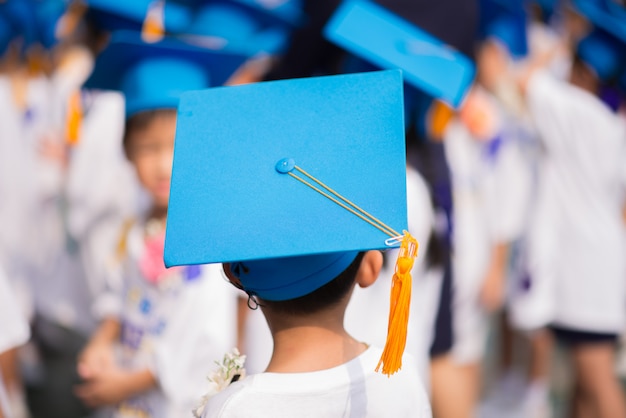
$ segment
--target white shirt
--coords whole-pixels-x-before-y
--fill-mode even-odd
[[[557,80],[544,73],[538,72],[531,78],[527,87],[528,107],[545,149],[545,155],[541,164],[537,209],[531,229],[529,258],[532,282],[543,281],[554,303],[549,319],[559,325],[585,331],[621,333],[625,324],[624,297],[626,289],[626,248],[623,222],[621,216],[623,179],[623,171],[626,164],[626,128],[623,121],[593,95],[566,83]]]
[[[405,355],[403,369],[389,378],[374,371],[383,350],[371,347],[362,354],[344,365],[325,370],[305,373],[265,373],[249,376],[233,384],[210,399],[203,414],[204,418],[222,417],[226,418],[249,417],[293,418],[348,417],[360,418],[389,417],[402,417],[423,418],[432,416],[429,402],[409,357]]]
[[[127,243],[127,254],[122,266],[123,287],[113,294],[104,295],[99,301],[106,300],[103,304],[109,316],[117,316],[122,326],[119,360],[121,367],[131,370],[150,369],[158,382],[158,387],[122,403],[116,410],[115,417],[133,417],[146,415],[152,418],[191,417],[191,413],[202,393],[207,374],[219,359],[235,345],[236,289],[224,281],[221,274],[221,265],[192,266],[168,269],[165,277],[157,283],[151,283],[143,277],[139,266],[145,250],[143,224],[135,224],[128,234]]]

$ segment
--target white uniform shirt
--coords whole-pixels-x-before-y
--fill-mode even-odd
[[[134,225],[127,237],[128,253],[122,267],[123,287],[116,297],[110,294],[105,297],[117,299],[117,315],[122,325],[122,333],[120,347],[120,366],[126,369],[135,370],[150,369],[158,382],[158,388],[123,402],[117,409],[115,417],[125,417],[148,416],[152,418],[164,418],[192,416],[192,409],[196,407],[206,381],[207,372],[234,346],[236,327],[235,289],[222,278],[220,265],[194,266],[169,269],[166,277],[155,283],[148,282],[142,275],[139,266],[145,250],[143,225]],[[115,303],[106,303],[109,316],[115,313]]]
[[[250,376],[232,384],[209,400],[203,415],[204,418],[236,418],[240,417],[303,418],[338,417],[371,418],[402,417],[423,418],[432,417],[429,402],[409,357],[405,355],[402,370],[390,377],[375,372],[382,350],[371,347],[362,354],[344,365],[322,371],[303,373],[263,373]]]
[[[521,235],[527,211],[526,207],[531,183],[530,172],[523,158],[520,139],[515,136],[516,129],[501,128],[498,136],[490,141],[478,141],[460,121],[454,119],[445,131],[445,149],[451,171],[453,194],[453,229],[454,311],[454,341],[453,354],[459,363],[480,361],[484,351],[488,329],[488,318],[480,302],[479,297],[491,259],[494,245],[510,243]]]
[[[556,80],[545,73],[537,72],[531,79],[527,87],[528,107],[546,152],[541,165],[537,208],[531,231],[530,253],[531,285],[540,282],[555,305],[546,314],[546,319],[558,325],[584,331],[617,333],[622,332],[625,323],[624,300],[626,281],[626,250],[621,212],[622,204],[623,171],[626,164],[626,129],[623,121],[594,96],[569,84]]]

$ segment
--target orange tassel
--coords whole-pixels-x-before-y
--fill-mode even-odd
[[[164,22],[164,0],[156,0],[151,3],[149,7],[143,23],[141,34],[143,41],[150,43],[159,41],[163,38],[165,33]]]
[[[417,255],[418,245],[417,241],[405,230],[395,268],[395,272],[392,280],[392,284],[390,300],[390,310],[387,339],[382,355],[376,368],[377,373],[382,366],[382,373],[389,376],[401,369],[403,353],[406,345],[407,330],[410,306],[412,283],[411,270]]]
[[[68,145],[74,146],[79,143],[83,114],[81,95],[79,89],[69,96],[66,118],[66,140]]]

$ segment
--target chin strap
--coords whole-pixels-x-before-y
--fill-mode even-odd
[[[390,297],[390,308],[387,339],[385,345],[382,355],[376,368],[376,372],[380,371],[382,364],[382,373],[389,376],[401,369],[403,353],[406,345],[407,330],[409,315],[412,285],[411,270],[414,264],[418,249],[418,245],[417,240],[404,230],[404,234],[396,263],[394,275],[392,281],[392,285]]]

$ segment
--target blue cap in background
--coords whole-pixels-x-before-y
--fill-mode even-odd
[[[416,88],[455,107],[459,106],[473,81],[475,73],[475,66],[469,58],[424,31],[374,3],[360,0],[347,0],[339,7],[325,28],[325,36],[332,42],[361,58],[384,69],[403,69],[404,80]]]
[[[179,96],[185,91],[222,85],[246,59],[245,55],[225,51],[194,47],[178,40],[167,38],[155,43],[145,43],[138,32],[119,31],[114,33],[109,45],[97,58],[94,70],[84,87],[108,90],[119,90],[125,95],[127,116],[146,110],[162,108],[177,108]]]
[[[513,58],[520,58],[525,57],[528,53],[527,29],[528,19],[527,13],[522,0],[481,0],[480,5],[480,17],[479,34],[482,39],[495,39],[507,48]]]
[[[574,5],[581,14],[588,18],[593,25],[611,34],[622,42],[626,44],[626,8],[618,5],[614,2],[610,0],[573,0]]]
[[[155,5],[160,0],[84,0],[88,7],[88,16],[96,25],[105,30],[140,30],[142,27],[151,6]],[[188,8],[170,1],[165,1],[163,13],[163,23],[165,32],[172,33],[178,33],[182,31],[189,25],[191,18],[191,12]]]
[[[284,50],[289,40],[289,36],[293,27],[290,22],[277,18],[266,10],[250,4],[256,4],[254,0],[242,1],[224,1],[213,0],[196,8],[192,22],[183,33],[194,36],[186,40],[200,44],[204,43],[222,45],[224,48],[247,53],[251,56],[260,53],[276,54]]]
[[[359,251],[388,248],[386,240],[396,233],[384,232],[302,182],[307,182],[328,194],[328,187],[401,234],[407,224],[402,78],[400,71],[379,71],[367,73],[277,81],[183,93],[179,107],[164,257],[166,266],[226,262],[233,262],[232,268],[247,292],[268,300],[293,299],[307,294],[329,282],[350,265]],[[320,182],[306,176],[301,169]]]
[[[626,49],[623,43],[610,34],[600,29],[595,29],[578,42],[577,47],[577,54],[581,60],[585,62],[602,82],[607,82],[617,77],[626,62]]]

